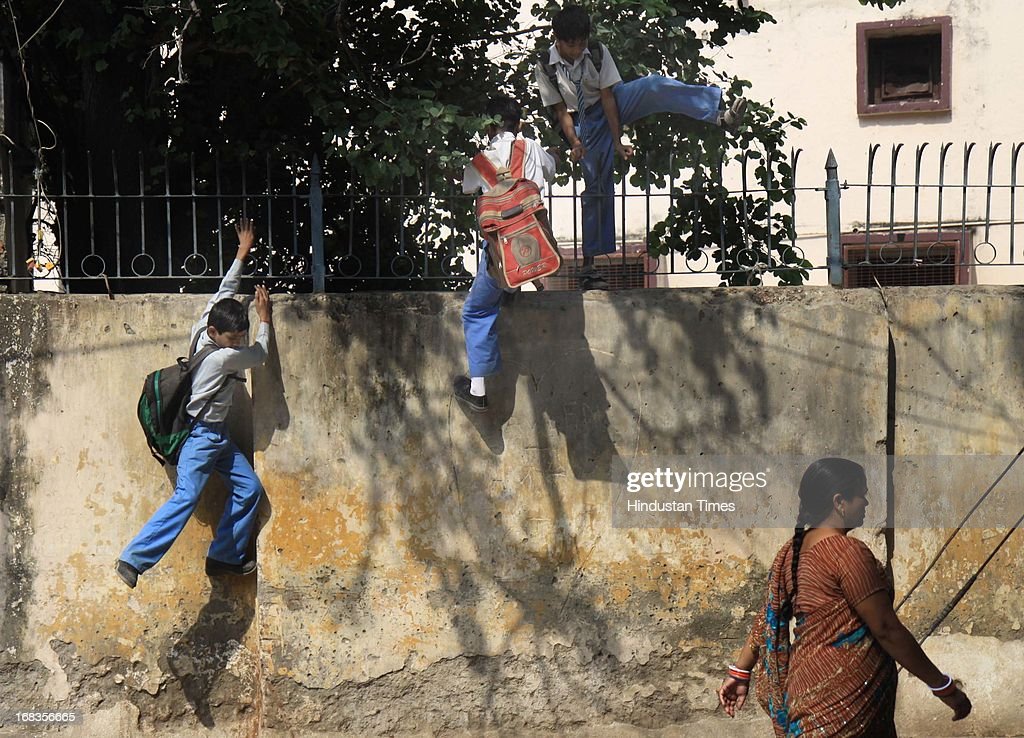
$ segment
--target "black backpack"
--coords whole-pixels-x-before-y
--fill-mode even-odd
[[[550,50],[546,50],[539,53],[538,60],[544,72],[554,88],[560,92],[557,76],[556,66],[550,63]],[[603,56],[603,48],[599,41],[595,39],[591,39],[588,44],[588,50],[590,51],[591,59],[599,76],[602,68]],[[558,121],[554,113],[553,105],[547,110],[553,124],[557,125]]]
[[[137,409],[138,418],[146,437],[151,454],[162,464],[176,465],[181,448],[196,422],[187,415],[187,406],[192,392],[192,374],[201,362],[220,347],[206,346],[196,354],[196,348],[203,331],[198,331],[191,344],[188,358],[179,357],[175,364],[155,371],[147,375]],[[218,394],[230,378],[226,376],[224,381],[210,399]],[[201,410],[197,418],[203,414]]]

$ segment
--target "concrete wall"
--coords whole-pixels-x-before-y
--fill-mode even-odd
[[[7,708],[78,709],[87,721],[79,735],[459,735],[492,732],[510,735],[767,735],[768,723],[753,705],[735,722],[715,713],[714,691],[762,599],[765,574],[786,530],[614,528],[610,519],[623,465],[671,455],[885,454],[889,383],[895,383],[897,454],[1013,454],[1021,440],[1022,357],[1014,328],[1024,317],[1024,293],[1006,288],[886,292],[896,354],[888,351],[884,302],[878,292],[765,289],[522,294],[500,317],[505,370],[489,384],[492,406],[487,416],[470,416],[449,398],[450,379],[465,366],[460,321],[462,294],[413,294],[278,298],[274,351],[237,397],[232,423],[239,444],[252,451],[269,495],[258,540],[259,575],[236,582],[210,581],[202,572],[203,558],[225,494],[214,485],[169,555],[129,592],[111,568],[121,548],[169,493],[170,479],[147,453],[133,413],[143,375],[184,350],[184,331],[203,305],[200,297],[0,296],[0,426],[0,471],[3,609],[0,622],[0,704]],[[1004,736],[1024,732],[1012,685],[1021,672],[1020,538],[1013,538],[927,648],[941,665],[964,680],[976,706],[971,735]],[[970,530],[906,612],[908,622],[921,629],[995,542],[994,531]],[[898,530],[890,552],[880,535],[861,531],[880,557],[891,556],[899,592],[911,582],[943,538],[942,530]],[[958,736],[943,707],[910,677],[899,693],[901,736]],[[936,499],[967,507],[983,487],[978,479],[937,479],[928,487]],[[898,494],[914,480],[896,476],[896,510],[927,504]],[[0,733],[21,736],[25,728],[7,723]]]

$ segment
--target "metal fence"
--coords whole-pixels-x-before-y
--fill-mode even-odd
[[[422,170],[386,190],[366,187],[341,161],[322,162],[316,154],[301,161],[273,155],[235,157],[225,162],[220,155],[151,158],[142,154],[52,155],[42,170],[8,150],[0,150],[0,232],[5,249],[3,282],[15,290],[57,282],[74,290],[177,291],[221,277],[229,264],[235,240],[230,224],[240,217],[254,218],[262,238],[249,274],[296,291],[343,291],[357,289],[455,289],[471,280],[479,238],[473,219],[473,197],[462,193],[456,172]],[[641,159],[608,196],[616,208],[618,250],[609,263],[642,263],[641,270],[685,284],[696,275],[724,284],[799,283],[825,271],[834,286],[973,281],[979,266],[1020,266],[1016,245],[1017,166],[1022,145],[990,144],[986,163],[975,155],[975,144],[965,145],[954,176],[950,145],[921,144],[912,160],[898,144],[890,150],[887,181],[879,172],[879,145],[870,146],[863,163],[841,164],[829,153],[825,174],[797,176],[802,152],[746,152],[733,160],[689,161],[679,177],[655,176]],[[582,178],[577,170],[546,196],[553,226],[571,268],[582,249]]]
[[[480,237],[473,217],[473,195],[462,194],[456,173],[424,170],[402,179],[393,190],[365,187],[355,174],[335,162],[323,167],[317,155],[298,163],[270,155],[225,161],[217,154],[152,160],[142,154],[58,155],[46,169],[29,171],[12,153],[0,151],[0,203],[9,282],[59,280],[78,290],[97,290],[116,282],[120,291],[162,291],[182,289],[191,282],[219,278],[230,262],[233,236],[230,225],[238,216],[255,219],[264,244],[256,253],[252,275],[277,281],[293,289],[318,291],[369,288],[456,288],[472,279]],[[724,184],[725,160],[682,167],[686,177],[641,181],[636,169],[626,174],[608,199],[615,202],[622,262],[644,252],[649,273],[758,274],[785,261],[784,239],[795,248],[793,181],[752,186],[754,159],[745,153],[735,164],[740,186],[730,191]],[[582,255],[581,172],[573,171],[565,184],[548,192],[548,207],[566,257]],[[661,257],[648,247],[660,240]],[[786,163],[795,173],[797,152]],[[668,215],[671,229],[656,225]]]
[[[829,214],[828,228],[830,281],[834,285],[858,283],[858,273],[869,274],[902,284],[941,282],[950,283],[976,283],[979,267],[1004,267],[988,273],[986,280],[1008,283],[1024,280],[1023,263],[1016,249],[1018,166],[1023,144],[990,143],[985,157],[977,156],[977,144],[967,142],[955,156],[953,143],[934,145],[926,142],[915,147],[911,158],[903,144],[891,145],[887,161],[880,161],[881,145],[869,145],[864,168],[856,173],[857,179],[840,184],[836,169],[830,170],[825,191]],[[843,219],[839,214],[840,189],[842,193]],[[843,229],[839,222],[854,224]]]

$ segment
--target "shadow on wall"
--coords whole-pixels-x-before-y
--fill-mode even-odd
[[[690,697],[659,694],[621,699],[622,689],[669,678],[678,643],[697,636],[710,645],[688,657],[694,666],[723,657],[750,626],[723,609],[719,590],[678,567],[689,550],[702,557],[701,540],[657,529],[611,530],[607,506],[623,486],[625,466],[655,456],[786,454],[871,451],[882,423],[865,411],[859,390],[885,382],[885,344],[867,347],[857,392],[839,393],[829,383],[847,372],[848,352],[829,356],[858,318],[847,315],[817,336],[812,315],[805,329],[780,327],[780,320],[802,312],[770,303],[805,300],[804,293],[721,290],[653,290],[609,295],[568,292],[520,295],[502,309],[498,324],[505,367],[488,381],[489,413],[468,415],[451,396],[451,380],[467,366],[460,321],[461,302],[448,295],[363,295],[287,305],[296,354],[284,357],[292,372],[309,371],[295,386],[302,403],[298,427],[267,451],[266,463],[294,487],[286,504],[295,522],[275,531],[275,546],[295,547],[310,516],[330,512],[306,552],[285,559],[282,581],[269,582],[304,598],[300,613],[281,612],[296,632],[311,617],[336,633],[326,638],[306,637],[275,654],[285,668],[302,665],[335,689],[323,698],[338,708],[318,728],[370,733],[491,727],[555,730],[595,718],[639,724],[686,719],[697,706]],[[288,678],[269,678],[267,727],[302,724],[305,718],[290,711]],[[729,591],[753,608],[764,595],[736,571],[727,577]],[[751,537],[744,531],[721,531],[714,548],[749,550]],[[443,711],[421,711],[451,679],[459,683]],[[843,420],[811,433],[813,416],[833,413]],[[428,661],[428,676],[419,658],[441,653],[459,656]],[[349,549],[327,550],[341,534]]]
[[[616,701],[587,681],[591,675],[615,683],[627,669],[616,660],[594,660],[596,655],[628,652],[621,631],[624,622],[640,630],[643,614],[609,610],[603,572],[587,570],[590,555],[606,532],[591,525],[607,517],[586,508],[604,505],[639,449],[665,454],[702,453],[705,428],[714,428],[716,440],[733,433],[740,440],[746,424],[769,414],[770,398],[753,399],[767,384],[763,353],[756,347],[734,347],[746,310],[723,305],[707,317],[698,299],[681,299],[666,290],[663,299],[641,306],[621,296],[586,296],[577,292],[521,296],[502,308],[499,329],[505,368],[488,381],[489,413],[468,414],[450,396],[451,376],[464,372],[466,361],[456,310],[441,296],[421,296],[404,308],[418,316],[396,316],[385,299],[366,295],[347,304],[352,314],[334,313],[333,352],[359,355],[361,337],[367,336],[368,367],[347,366],[351,391],[360,395],[344,443],[344,455],[365,461],[369,539],[355,572],[345,572],[344,601],[361,602],[377,564],[370,558],[396,527],[411,555],[441,583],[428,597],[434,612],[443,612],[476,679],[445,721],[468,713],[471,727],[533,725],[533,717],[510,714],[507,690],[516,659],[476,657],[510,650],[516,633],[528,633],[534,649],[529,668],[537,671],[554,726],[571,713],[562,698],[567,690],[588,695],[583,711],[643,723],[644,701]],[[494,592],[518,615],[501,643],[494,644]],[[549,651],[551,643],[568,643],[587,666],[569,669]],[[334,718],[347,729],[359,729],[364,718],[357,699]],[[409,729],[423,724],[390,709],[393,729]],[[439,427],[435,393],[445,392],[448,426]],[[369,616],[349,607],[350,628],[371,627]],[[668,710],[681,718],[690,707],[682,701]],[[729,631],[735,624],[721,617],[716,627]],[[605,332],[601,321],[625,323]],[[664,364],[674,356],[686,357],[677,364]],[[372,337],[360,323],[375,325]],[[698,325],[702,341],[692,338]]]

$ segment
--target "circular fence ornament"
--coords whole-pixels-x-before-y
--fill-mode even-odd
[[[154,273],[156,265],[155,266],[155,261],[151,255],[145,253],[141,253],[134,256],[130,263],[130,267],[134,275],[140,277],[149,277]],[[148,263],[148,269],[144,271],[141,271],[139,266],[140,260],[149,260],[141,263]]]
[[[182,267],[188,276],[196,277],[205,274],[208,268],[208,261],[204,256],[198,253],[191,253],[183,262]],[[200,260],[202,264],[202,269],[195,271],[189,265]]]
[[[85,256],[80,263],[80,267],[83,274],[87,277],[94,278],[105,274],[106,270],[105,260],[99,255],[94,252]],[[89,265],[96,265],[95,270],[91,269]]]

